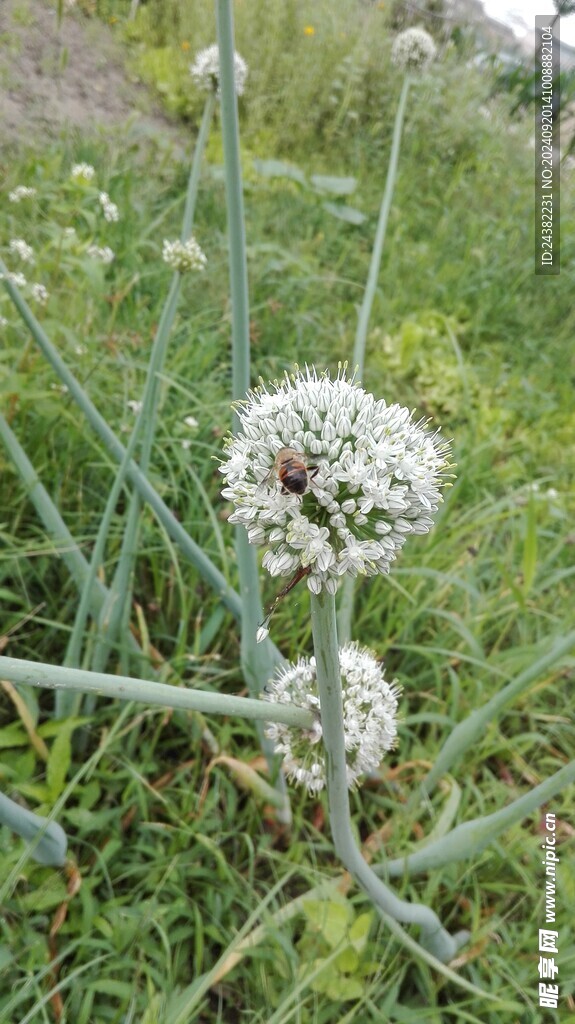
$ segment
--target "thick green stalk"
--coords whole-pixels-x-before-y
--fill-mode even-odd
[[[363,377],[366,344],[368,327],[376,291],[388,218],[394,191],[401,138],[407,97],[411,80],[407,74],[404,79],[396,114],[390,155],[385,186],[381,204],[365,291],[358,319],[353,356],[353,367],[357,368],[358,378]]]
[[[63,665],[70,667],[80,666],[82,645],[87,618],[91,607],[94,584],[102,561],[111,523],[121,491],[125,483],[125,473],[134,451],[139,435],[138,427],[142,421],[138,418],[110,492],[98,531],[91,558],[88,573],[84,581],[74,622]],[[60,719],[72,716],[78,713],[80,704],[79,698],[71,691],[57,691],[55,701],[55,718]],[[105,614],[106,610],[114,600],[115,591],[113,586],[106,596],[101,611],[101,615]]]
[[[211,560],[193,540],[168,508],[133,460],[128,467],[127,478],[151,507],[171,538],[212,588],[222,602],[239,622],[243,610],[240,598]],[[5,279],[4,283],[12,300],[42,351],[65,386],[108,451],[116,461],[120,462],[125,452],[125,448],[99,413],[80,384],[61,358],[18,290],[11,282]],[[0,259],[0,273],[8,273],[5,266]]]
[[[49,494],[41,483],[34,468],[9,425],[0,412],[0,437],[4,443],[26,490],[27,496],[34,506],[48,534],[54,542],[57,555],[62,558],[76,585],[77,589],[81,591],[90,572],[89,564],[61,517]],[[90,612],[97,615],[103,604],[107,591],[104,585],[96,578],[91,589]]]
[[[177,308],[181,283],[180,273],[174,273],[154,341],[142,398],[142,406],[138,414],[126,452],[120,464],[100,525],[91,563],[91,572],[95,575],[102,559],[112,519],[120,491],[125,481],[127,469],[139,435],[143,434],[139,466],[142,473],[147,476],[155,437],[159,402],[159,384]],[[98,621],[98,633],[91,663],[93,670],[101,671],[105,669],[111,649],[121,632],[122,623],[128,617],[142,500],[137,491],[131,497],[117,568],[112,581],[109,594]],[[203,157],[215,105],[215,97],[210,93],[206,101],[190,170],[181,235],[182,242],[186,242],[191,234]],[[79,665],[80,650],[87,617],[87,600],[81,600],[65,662],[69,666]],[[74,712],[79,698],[70,692],[58,692],[56,696],[57,717],[63,717]],[[91,713],[94,698],[87,698],[85,704],[86,712]],[[84,599],[91,581],[86,582]]]
[[[363,376],[368,328],[377,286],[389,213],[393,196],[397,172],[397,168],[406,104],[411,78],[405,75],[396,114],[390,155],[385,186],[381,204],[367,280],[357,325],[352,364],[360,380]],[[349,642],[352,637],[352,624],[355,584],[355,579],[348,575],[343,583],[338,612],[338,634],[342,645]]]
[[[404,857],[396,858],[374,868],[375,872],[386,877],[409,877],[421,872],[435,869],[478,854],[504,831],[558,794],[567,786],[575,782],[575,761],[572,761],[526,794],[494,813],[465,822],[453,829],[444,836],[417,849]]]
[[[210,92],[207,97],[195,146],[186,195],[186,199],[182,226],[181,241],[186,243],[192,232],[202,163],[216,102],[214,94]]]
[[[19,659],[0,657],[0,678],[5,678],[16,684],[56,690],[60,688],[68,688],[82,693],[99,695],[126,701],[136,701],[159,706],[218,715],[234,715],[257,721],[279,722],[304,729],[310,729],[314,720],[313,713],[297,706],[174,686],[131,677],[92,672],[77,668],[67,668]]]
[[[37,815],[16,803],[0,792],[0,824],[8,827],[27,841],[31,846],[31,854],[36,861],[43,865],[54,867],[62,867],[66,861],[67,841],[66,834],[58,823]]]
[[[368,893],[383,916],[388,915],[396,921],[420,925],[421,930],[420,945],[444,963],[454,958],[457,950],[468,937],[468,932],[451,936],[442,926],[436,914],[428,907],[403,901],[382,883],[365,861],[356,845],[351,826],[347,780],[342,695],[334,597],[323,592],[311,597],[311,618],[326,765],[327,789],[331,828],[336,852],[356,880]]]
[[[234,49],[233,10],[231,0],[216,0],[216,10],[220,73],[221,109],[229,247],[230,289],[232,312],[232,397],[234,401],[244,399],[250,386],[249,302],[244,212],[237,102],[234,75]],[[237,526],[235,538],[242,606],[241,635],[241,665],[250,694],[256,697],[278,664],[277,651],[267,642],[256,644],[256,631],[263,617],[257,557],[254,547],[249,544],[245,527]],[[277,759],[274,755],[273,746],[260,731],[260,738],[272,775],[277,773]],[[283,777],[280,772],[277,776],[277,786],[284,795],[286,804],[285,821],[290,819],[289,805]],[[239,419],[235,416],[235,427]]]
[[[97,671],[104,671],[112,647],[120,633],[122,622],[126,620],[131,593],[131,585],[138,546],[137,542],[142,498],[137,491],[132,495],[117,568],[110,589],[110,598],[99,619],[98,634],[92,660],[92,668]],[[140,471],[147,476],[156,432],[160,387],[160,378],[166,357],[169,339],[175,318],[181,287],[181,275],[174,273],[154,341],[142,397],[142,407],[138,415],[132,435],[138,435],[143,424],[142,449],[139,464]],[[191,237],[203,158],[215,107],[215,96],[211,92],[207,97],[195,147],[188,182],[180,240],[185,243]],[[118,470],[116,481],[125,479],[128,460],[124,459]]]
[[[422,788],[425,794],[429,794],[439,780],[463,754],[473,746],[484,734],[489,724],[505,706],[528,688],[535,680],[575,646],[575,630],[566,636],[556,640],[550,651],[533,663],[506,686],[496,692],[494,696],[480,708],[473,711],[461,722],[451,730],[430,771],[422,783]]]

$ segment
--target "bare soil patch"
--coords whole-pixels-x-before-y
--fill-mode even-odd
[[[70,128],[89,134],[113,127],[130,126],[145,135],[166,135],[176,144],[185,140],[186,131],[168,120],[153,103],[145,87],[129,80],[124,69],[121,49],[109,28],[95,20],[90,20],[73,11],[65,13],[61,23],[57,24],[56,7],[41,0],[0,0],[0,136],[4,143],[22,141],[38,144],[60,135],[63,129]]]

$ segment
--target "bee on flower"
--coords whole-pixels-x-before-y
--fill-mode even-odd
[[[335,380],[310,368],[286,377],[268,389],[264,385],[250,392],[246,401],[238,404],[239,431],[229,439],[220,469],[226,484],[222,494],[236,506],[228,521],[245,526],[251,543],[267,547],[261,562],[272,576],[290,576],[304,570],[309,591],[335,593],[343,576],[386,574],[409,535],[428,533],[442,498],[441,489],[450,474],[450,444],[429,429],[426,420],[415,421],[409,410],[376,398],[346,376],[345,368],[341,368]]]

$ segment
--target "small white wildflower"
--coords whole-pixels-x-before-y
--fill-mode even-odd
[[[385,753],[395,746],[397,735],[397,713],[400,690],[396,683],[390,684],[385,680],[383,669],[369,650],[352,643],[341,648],[339,654],[342,689],[347,775],[348,786],[353,787],[361,774],[372,771],[379,766]],[[274,742],[275,750],[284,757],[284,768],[291,779],[306,786],[311,795],[318,792],[325,786],[325,755],[323,750],[321,722],[318,718],[311,732],[274,722],[266,728],[266,735]],[[300,657],[296,663],[278,669],[275,676],[267,685],[264,699],[278,703],[292,703],[318,713],[319,707],[315,659]]]
[[[4,327],[8,326],[8,321],[5,317],[1,316],[0,317],[0,327],[2,328],[6,328]]]
[[[207,259],[193,235],[186,242],[163,240],[162,259],[170,268],[181,273],[192,271],[203,271],[207,263]]]
[[[35,262],[34,250],[21,238],[10,239],[9,246],[9,251],[14,255],[16,255],[24,262],[30,263],[32,266]]]
[[[426,420],[415,422],[408,409],[376,399],[340,371],[335,381],[310,369],[305,374],[299,371],[291,378],[288,374],[269,391],[263,386],[249,393],[248,400],[238,406],[240,430],[226,445],[226,457],[220,469],[227,484],[222,494],[236,505],[229,522],[245,525],[251,543],[268,545],[261,564],[272,575],[288,575],[302,568],[308,569],[307,586],[315,594],[325,589],[334,594],[343,575],[386,575],[409,534],[427,533],[433,524],[449,465],[450,445],[428,429]],[[305,490],[295,493],[280,480],[274,460],[282,448],[293,449]]]
[[[76,230],[73,226],[69,226],[64,228],[63,233],[64,237],[69,238],[74,238],[76,234]]]
[[[422,28],[415,27],[406,29],[397,36],[392,46],[392,61],[397,66],[408,71],[424,71],[435,58],[437,49],[432,37]]]
[[[9,272],[5,275],[0,273],[0,279],[4,278],[10,282],[17,287],[22,288],[26,287],[27,283],[27,280],[23,273],[19,272]]]
[[[136,400],[128,400],[127,407],[136,415],[141,411],[142,407],[142,401]]]
[[[19,185],[13,190],[9,192],[8,197],[10,202],[15,203],[19,203],[22,199],[33,198],[37,193],[36,188]]]
[[[197,428],[199,424],[197,420],[191,415],[184,418],[184,424],[190,428]]]
[[[190,67],[191,76],[195,84],[204,91],[214,91],[220,99],[219,62],[219,51],[217,43],[209,47],[198,52],[193,63]],[[248,65],[238,53],[234,51],[234,82],[237,95],[243,95],[248,71]]]
[[[102,208],[105,220],[110,223],[116,223],[119,219],[119,211],[117,205],[111,201],[107,192],[99,192],[99,201]]]
[[[92,165],[82,162],[73,165],[71,169],[71,177],[76,183],[91,182],[95,176],[95,169]]]
[[[85,355],[87,351],[86,347],[82,345],[77,345],[74,350],[76,355],[81,356]]]
[[[109,247],[100,247],[96,245],[90,245],[87,249],[88,256],[105,264],[109,264],[115,259],[115,252]]]
[[[192,443],[190,439],[184,439],[181,441],[181,445],[184,450],[188,450],[192,447],[191,446]]]
[[[39,283],[34,283],[31,288],[31,294],[33,299],[41,305],[45,305],[47,302],[49,297],[49,293],[43,284]]]
[[[558,492],[555,488],[549,488],[546,493],[546,497],[549,499],[553,500],[559,497]]]
[[[67,394],[69,390],[67,386],[63,384],[52,383],[50,386],[51,390],[55,391],[61,394]]]

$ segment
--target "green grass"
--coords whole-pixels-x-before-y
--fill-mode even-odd
[[[559,278],[533,277],[531,124],[508,119],[505,96],[490,99],[491,121],[479,115],[491,84],[452,56],[410,99],[379,290],[368,341],[365,382],[369,390],[434,416],[453,439],[458,474],[433,532],[408,544],[390,577],[358,586],[354,636],[373,648],[404,687],[400,744],[388,764],[351,799],[359,838],[381,835],[389,857],[399,856],[432,831],[450,795],[447,783],[425,807],[407,802],[455,723],[480,705],[573,625],[572,300],[573,219],[564,178],[563,271]],[[428,902],[451,931],[466,926],[474,936],[463,952],[462,976],[504,1000],[500,1008],[471,996],[411,959],[375,919],[357,962],[329,960],[331,948],[311,903],[282,922],[280,909],[340,870],[333,856],[324,802],[293,791],[294,826],[287,836],[223,763],[213,765],[206,723],[198,716],[101,702],[79,732],[87,755],[75,750],[66,780],[45,766],[8,692],[0,705],[2,787],[44,814],[91,758],[59,815],[82,881],[51,948],[47,935],[56,910],[66,898],[66,874],[28,862],[14,874],[23,844],[4,830],[0,874],[4,914],[0,944],[0,1017],[8,1022],[57,1019],[49,1005],[39,1008],[57,978],[46,970],[51,953],[59,956],[65,1020],[79,1024],[175,1021],[175,998],[223,957],[250,916],[265,926],[265,938],[194,1002],[182,1019],[193,1021],[436,1021],[539,1022],[537,929],[544,926],[540,814],[514,827],[474,860],[395,884],[402,897]],[[355,21],[341,40],[338,14],[292,5],[237,5],[238,48],[255,67],[245,100],[243,133],[253,366],[266,380],[305,360],[333,368],[350,354],[383,181],[398,84],[365,26]],[[160,260],[162,238],[177,236],[187,171],[161,142],[145,149],[112,133],[106,142],[70,137],[40,150],[5,150],[1,165],[6,192],[23,182],[39,190],[34,203],[4,204],[3,241],[23,236],[38,254],[34,274],[52,294],[40,320],[120,437],[133,420],[127,402],[138,397],[170,273]],[[230,319],[220,141],[214,133],[200,190],[195,232],[210,261],[201,285],[187,280],[168,358],[151,479],[185,526],[236,586],[232,535],[215,462],[230,422]],[[89,556],[112,477],[112,465],[1,295],[0,314],[9,319],[0,351],[0,403],[72,532]],[[221,691],[242,691],[236,626],[145,510],[142,520],[132,622],[157,653],[163,678]],[[564,659],[500,717],[452,773],[460,792],[456,823],[494,811],[552,774],[573,756],[572,660]],[[26,498],[5,452],[0,450],[0,632],[10,636],[3,654],[61,663],[77,603],[76,590]],[[572,793],[564,792],[552,805],[561,839],[558,901],[561,1020],[572,1011],[574,894],[567,842],[574,816]],[[132,59],[153,65],[153,46],[205,45],[214,38],[192,4],[183,12],[177,40],[146,24],[160,9],[149,3],[131,30]],[[287,658],[310,650],[309,600],[302,586],[278,606],[271,635]],[[360,227],[335,218],[308,182],[315,172],[358,178],[348,203],[368,216]],[[222,753],[262,768],[255,730],[248,722],[214,719],[206,722]],[[116,226],[97,220],[94,194],[71,189],[69,167],[87,159],[123,215]],[[52,751],[60,725],[51,721],[52,696],[20,689],[32,726]],[[254,159],[280,158],[303,171],[309,185],[256,172]],[[321,88],[351,50],[355,55],[334,114]],[[82,251],[92,241],[113,246],[117,258],[108,268],[93,267]],[[123,529],[120,505],[106,556],[106,580],[112,577]],[[192,125],[200,109],[184,79],[173,86]],[[351,922],[370,910],[367,899],[352,887],[347,897]],[[322,55],[294,76],[309,41]],[[75,225],[81,245],[65,247],[62,231]],[[313,983],[304,977],[311,964],[326,967]],[[272,92],[272,61],[285,54]],[[339,1001],[342,984],[354,998]],[[313,38],[298,31],[314,23]]]

